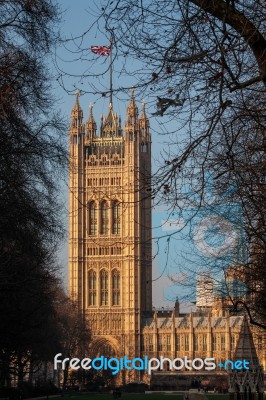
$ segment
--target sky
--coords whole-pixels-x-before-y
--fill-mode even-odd
[[[66,120],[70,122],[70,115],[75,99],[75,92],[78,88],[80,95],[80,103],[83,109],[85,121],[88,116],[89,103],[93,104],[94,119],[99,122],[101,114],[107,115],[110,100],[106,92],[109,88],[110,76],[108,69],[109,65],[109,57],[99,56],[93,54],[90,49],[92,45],[108,45],[109,34],[103,30],[103,21],[96,21],[101,5],[99,1],[92,2],[85,0],[58,0],[62,11],[61,36],[66,39],[62,45],[57,47],[54,56],[54,65],[51,64],[51,70],[55,78],[54,93],[57,99],[56,107],[60,110]],[[216,244],[210,243],[204,236],[201,230],[197,229],[197,238],[201,243],[201,248],[195,240],[195,235],[191,237],[191,227],[186,229],[180,234],[175,233],[176,227],[185,222],[184,218],[188,217],[191,210],[185,210],[182,221],[177,215],[170,216],[165,210],[161,209],[153,214],[153,234],[156,238],[170,234],[171,240],[167,236],[154,243],[153,253],[157,254],[153,263],[153,306],[158,307],[172,307],[177,296],[187,302],[194,302],[196,293],[190,286],[185,290],[186,282],[191,282],[188,271],[209,270],[213,265],[214,257],[206,252],[210,245],[219,246],[228,239],[223,231]],[[114,111],[120,115],[124,124],[126,107],[129,101],[130,93],[130,87],[134,86],[134,76],[124,74],[125,70],[130,72],[141,67],[136,61],[119,56],[114,62],[113,71],[113,84],[114,92],[113,101]],[[136,101],[140,109],[142,99],[147,103],[147,113],[150,118],[152,141],[152,164],[154,173],[158,165],[158,159],[162,159],[161,152],[165,150],[170,139],[170,135],[165,136],[158,133],[172,132],[176,130],[172,121],[168,121],[166,116],[156,118],[150,114],[155,111],[154,106],[150,106],[150,97],[143,99],[136,92]],[[62,273],[65,284],[67,286],[67,238],[58,254],[63,267]],[[62,182],[62,195],[64,204],[63,213],[66,230],[68,210],[67,199],[67,182]],[[227,209],[214,210],[212,206],[211,221],[216,221],[229,215]],[[210,216],[206,210],[198,216],[198,220],[194,221],[194,225],[202,228],[200,222]],[[229,227],[234,229],[234,220],[229,218]],[[232,214],[236,214],[237,206],[233,205]],[[186,311],[192,307],[192,303],[186,305]],[[123,87],[129,88],[126,90],[118,90]],[[211,199],[211,188],[209,194]]]

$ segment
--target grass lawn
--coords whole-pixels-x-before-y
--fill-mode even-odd
[[[183,396],[180,394],[166,394],[162,393],[144,394],[139,394],[133,393],[131,394],[123,393],[121,399],[122,400],[158,400],[162,399],[177,400],[183,400]],[[76,395],[75,394],[71,395],[65,395],[64,398],[66,400],[112,400],[113,398],[111,393],[104,394],[90,393]],[[218,395],[220,394],[215,395],[209,394],[211,395],[207,395],[208,400],[228,400],[228,395]]]
[[[160,393],[152,394],[147,394],[129,393],[123,393],[120,399],[123,400],[159,400],[166,397],[173,400],[183,400],[183,396],[175,394],[176,395],[167,396],[164,394]],[[70,396],[65,395],[65,400],[112,400],[113,398],[112,394],[110,393],[104,394],[88,393],[90,394],[85,394],[81,396],[76,395]]]

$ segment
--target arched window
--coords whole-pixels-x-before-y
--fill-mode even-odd
[[[90,202],[88,208],[88,231],[89,235],[96,235],[97,231],[97,212],[96,203],[94,202]]]
[[[120,273],[118,270],[114,270],[112,273],[112,305],[120,305]]]
[[[106,201],[103,201],[101,204],[101,210],[100,208],[101,214],[101,234],[107,234],[108,232],[108,222],[109,224],[108,217],[108,205]]]
[[[104,270],[102,270],[100,274],[100,304],[103,305],[108,305],[108,272]]]
[[[120,234],[120,203],[116,201],[112,204],[112,233],[115,234]]]
[[[95,306],[96,304],[96,272],[92,270],[91,269],[88,273],[88,305],[91,306]]]
[[[140,151],[143,153],[147,152],[148,148],[148,147],[147,143],[142,142],[140,145]]]

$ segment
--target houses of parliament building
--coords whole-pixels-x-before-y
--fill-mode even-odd
[[[240,333],[245,319],[242,315],[231,315],[223,305],[224,298],[213,298],[211,304],[198,301],[196,311],[185,314],[180,312],[178,299],[171,311],[154,310],[152,306],[152,244],[151,189],[151,132],[143,101],[140,114],[132,91],[126,113],[126,120],[123,129],[120,117],[115,113],[111,103],[106,116],[101,118],[98,132],[91,105],[88,120],[84,122],[78,94],[72,112],[70,134],[69,212],[69,293],[71,298],[76,301],[88,319],[92,334],[91,350],[93,354],[133,358],[146,355],[150,358],[163,356],[173,359],[177,357],[201,358],[212,357],[219,361],[232,359],[239,344]],[[265,333],[252,329],[252,333],[243,348],[243,357],[245,351],[256,353],[262,366],[266,368],[266,354]],[[136,375],[139,371],[127,371],[126,381],[144,380],[142,375]]]

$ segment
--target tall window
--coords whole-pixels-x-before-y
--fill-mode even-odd
[[[89,235],[96,235],[97,231],[97,213],[96,204],[95,202],[91,202],[88,207],[88,224],[89,228],[88,231]]]
[[[197,351],[199,350],[199,338],[197,334],[195,334],[194,339],[194,350]]]
[[[233,351],[235,348],[235,335],[231,335],[230,344],[231,351]]]
[[[184,349],[185,351],[189,351],[189,336],[190,335],[186,334],[184,336]]]
[[[225,349],[225,335],[223,334],[221,334],[221,339],[220,337],[221,341],[221,351],[224,351]]]
[[[202,336],[203,341],[203,345],[202,349],[203,351],[207,351],[207,336],[208,335],[204,334]]]
[[[91,269],[88,273],[88,302],[89,306],[95,306],[96,304],[96,272],[92,270]]]
[[[115,201],[112,206],[112,233],[115,234],[120,234],[120,206],[119,202]]]
[[[215,351],[217,350],[217,338],[215,334],[213,337],[212,346],[212,350]]]
[[[103,305],[108,305],[108,272],[104,270],[102,270],[100,274],[100,304]]]
[[[112,273],[112,304],[115,305],[120,305],[120,273],[118,270],[114,270]]]
[[[149,352],[153,352],[153,335],[149,335],[148,338],[149,342],[148,346]]]
[[[171,351],[171,337],[172,336],[168,335],[166,337],[166,349],[167,351]]]
[[[180,351],[180,335],[177,334],[176,337],[176,351]]]
[[[162,337],[160,336],[158,336],[158,351],[162,351],[163,349]]]
[[[101,234],[107,234],[108,232],[108,205],[106,201],[103,201],[101,204],[101,209],[100,207],[101,215]]]

